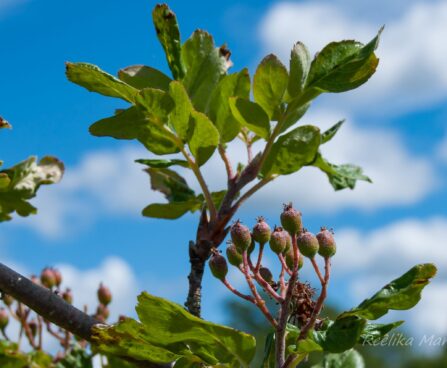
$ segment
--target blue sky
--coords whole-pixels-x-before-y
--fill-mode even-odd
[[[301,39],[314,53],[331,40],[354,38],[366,42],[373,37],[382,24],[386,26],[378,53],[381,60],[378,71],[368,84],[353,92],[340,95],[327,95],[313,105],[304,122],[326,127],[345,117],[347,121],[342,130],[326,149],[325,154],[335,162],[361,163],[375,184],[360,184],[357,190],[334,193],[322,174],[310,169],[281,179],[249,201],[239,216],[250,226],[257,215],[264,214],[274,225],[283,202],[291,201],[303,211],[306,227],[315,232],[322,224],[335,228],[340,252],[334,261],[332,301],[341,307],[350,307],[417,262],[436,261],[441,271],[435,282],[427,291],[423,304],[413,312],[396,316],[409,320],[409,330],[447,335],[447,292],[445,234],[447,227],[446,190],[447,168],[447,49],[445,45],[447,6],[443,1],[384,1],[373,2],[348,0],[324,1],[168,2],[179,17],[183,40],[196,28],[203,28],[213,34],[218,44],[226,42],[231,50],[235,71],[247,65],[252,73],[264,54],[275,52],[285,61],[292,43]],[[0,42],[2,46],[0,82],[0,112],[15,128],[0,135],[0,156],[7,166],[31,155],[55,155],[65,162],[67,170],[63,183],[42,189],[35,202],[39,209],[39,215],[0,225],[0,258],[30,274],[47,265],[59,265],[79,294],[79,302],[91,303],[95,286],[101,280],[112,285],[116,295],[115,313],[131,310],[135,294],[143,289],[182,302],[186,291],[187,242],[194,237],[197,215],[186,216],[177,222],[146,219],[140,216],[141,208],[160,197],[150,191],[148,179],[133,159],[149,156],[138,144],[90,136],[87,129],[91,123],[112,113],[115,108],[122,106],[119,101],[89,93],[67,81],[64,74],[64,61],[89,61],[112,73],[133,63],[150,65],[168,72],[163,53],[152,28],[150,13],[155,2],[135,0],[131,4],[116,0],[63,2],[51,0],[0,0]],[[205,281],[205,317],[218,321],[225,321],[225,312],[215,306],[229,294],[207,274]],[[223,169],[214,158],[205,167],[205,175],[217,190]],[[234,159],[241,153],[241,148],[236,146],[231,149]],[[186,175],[191,185],[197,189],[193,177]]]

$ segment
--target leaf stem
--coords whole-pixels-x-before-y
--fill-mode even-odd
[[[190,166],[198,181],[201,188],[210,213],[211,221],[217,220],[217,211],[213,201],[207,185],[203,177],[199,167],[194,160],[185,149],[186,148],[182,147],[180,149],[182,153],[188,162]]]
[[[223,281],[222,279],[223,284],[232,292],[236,295],[254,304],[256,304],[255,300],[252,296],[248,295],[246,295],[240,292],[231,285],[226,278]]]
[[[218,150],[223,162],[224,162],[227,173],[227,176],[229,181],[233,179],[234,177],[232,166],[228,156],[224,147],[221,143],[220,145],[219,143]]]

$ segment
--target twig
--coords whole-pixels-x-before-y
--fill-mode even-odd
[[[222,280],[223,284],[232,292],[236,295],[254,304],[256,304],[255,300],[252,296],[243,294],[236,289],[229,283],[227,279],[223,279],[225,280]]]
[[[312,258],[311,261],[313,267],[320,281],[321,285],[325,284],[324,283],[324,279],[320,271],[318,264],[316,262],[315,258]]]
[[[255,303],[275,329],[277,326],[277,322],[270,313],[267,308],[263,299],[259,294],[252,280],[250,275],[248,262],[247,257],[247,251],[243,251],[243,261],[244,273],[247,282],[255,300]]]
[[[287,265],[287,264],[284,258],[283,254],[279,253],[281,254],[278,254],[278,257],[280,261],[282,266],[284,269],[289,275],[290,277],[292,274],[292,272]]]
[[[257,273],[259,270],[261,265],[263,254],[263,252],[265,244],[263,243],[261,243],[259,249],[258,256],[255,268],[254,269],[254,273]]]
[[[218,149],[220,155],[223,161],[227,172],[227,176],[229,181],[233,179],[234,177],[232,166],[228,156],[227,157],[226,151],[222,144],[219,144]]]
[[[260,189],[267,184],[275,179],[277,176],[273,175],[268,177],[261,180],[248,190],[245,194],[241,196],[237,202],[233,205],[234,210],[237,210],[242,204],[244,202],[248,199]]]

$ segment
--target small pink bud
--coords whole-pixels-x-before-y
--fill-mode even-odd
[[[105,286],[101,283],[98,289],[97,293],[98,299],[100,303],[106,306],[112,301],[112,296],[111,292],[109,288]]]

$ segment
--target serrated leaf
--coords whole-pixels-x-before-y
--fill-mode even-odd
[[[148,66],[142,65],[134,65],[121,69],[118,73],[119,79],[131,86],[139,90],[146,88],[150,88],[159,89],[164,91],[168,91],[169,85],[171,79],[160,71],[154,68]]]
[[[343,124],[344,124],[345,120],[343,119],[324,132],[322,135],[322,144],[326,143],[332,139],[338,131]]]
[[[292,126],[302,118],[310,107],[310,103],[306,103],[305,105],[299,106],[294,109],[289,109],[285,115],[280,127],[279,132],[282,133]]]
[[[368,182],[372,182],[370,178],[363,174],[363,169],[358,166],[350,164],[346,164],[338,165],[332,164],[326,161],[319,153],[312,165],[320,169],[325,172],[328,177],[329,181],[335,190],[341,190],[347,188],[354,189],[356,184],[357,180],[360,180]]]
[[[70,81],[83,87],[92,92],[99,93],[106,96],[114,97],[123,99],[129,102],[133,103],[138,92],[138,90],[109,74],[103,71],[96,65],[85,63],[76,63],[66,62],[66,76]]]
[[[196,159],[196,163],[200,166],[204,164],[213,154],[219,142],[219,134],[217,129],[205,114],[196,111],[192,111],[191,116],[190,129],[188,143],[191,152]]]
[[[255,339],[251,336],[236,330],[205,321],[188,313],[183,307],[167,300],[153,296],[147,293],[143,293],[138,298],[139,302],[136,308],[140,322],[130,319],[126,319],[113,326],[95,328],[93,335],[95,346],[99,351],[109,354],[158,363],[169,363],[184,357],[190,361],[210,365],[218,364],[247,367],[255,354]]]
[[[173,75],[174,79],[182,79],[185,73],[184,66],[182,62],[180,33],[177,19],[174,12],[165,4],[157,4],[152,13],[153,23],[159,40],[164,50],[169,67]]]
[[[229,105],[232,113],[235,119],[243,126],[247,128],[254,133],[260,137],[268,140],[270,133],[270,120],[268,116],[261,106],[254,102],[249,101],[248,99],[231,97],[229,100]]]
[[[322,362],[316,365],[313,365],[312,368],[365,368],[365,364],[363,359],[361,355],[356,350],[352,349],[347,351],[340,354],[326,354]]]
[[[390,310],[408,310],[415,306],[421,298],[421,294],[423,289],[435,275],[437,271],[435,265],[429,263],[416,265],[403,275],[389,283],[370,298],[365,300],[357,307],[349,311],[345,312],[340,316],[356,316],[372,320],[378,319],[384,315]]]
[[[255,73],[253,83],[253,91],[254,99],[267,113],[270,119],[277,120],[280,105],[283,101],[284,94],[287,88],[289,76],[286,68],[275,55],[271,54],[263,59],[259,65]]]
[[[310,54],[306,46],[302,42],[297,42],[293,47],[291,52],[290,59],[290,66],[288,86],[287,90],[289,98],[293,98],[302,92],[309,72],[311,63],[311,59]]]
[[[374,73],[379,61],[374,52],[378,45],[379,37],[382,30],[377,35],[371,42],[366,45],[350,40],[330,43],[320,51],[312,62],[306,84],[306,88],[314,88],[324,92],[344,92],[358,87],[367,81]]]
[[[183,202],[195,198],[194,192],[188,185],[184,178],[174,171],[166,168],[148,168],[144,170],[149,174],[150,178],[151,185],[151,189],[163,193],[169,202]]]
[[[231,112],[229,102],[229,97],[241,97],[249,100],[250,88],[250,77],[247,69],[245,67],[242,71],[224,76],[217,85],[211,97],[207,114],[212,122],[214,123],[220,134],[221,142],[225,143],[231,141],[236,137],[240,130],[240,125]]]
[[[214,89],[221,78],[226,72],[228,68],[226,57],[222,55],[220,49],[215,47],[213,37],[206,32],[201,30],[196,30],[188,40],[182,45],[182,58],[186,69],[186,73],[183,79],[183,83],[187,91],[196,110],[201,112],[205,112]]]
[[[275,174],[287,175],[296,172],[302,167],[311,162],[315,159],[321,140],[319,128],[311,125],[305,125],[297,128],[284,135],[279,137],[277,141],[273,144],[272,148],[260,172],[265,176]]]
[[[151,204],[144,208],[142,212],[143,216],[148,217],[154,218],[169,219],[176,219],[182,216],[188,212],[194,212],[201,209],[203,202],[201,202],[196,199],[194,199],[187,201],[183,202],[157,203]]]
[[[154,168],[167,168],[175,165],[179,166],[186,167],[188,168],[189,166],[188,162],[186,160],[176,159],[167,160],[159,159],[139,159],[135,160],[135,162]]]
[[[21,216],[27,216],[37,213],[37,209],[27,201],[32,199],[36,194],[41,185],[58,183],[62,178],[64,171],[64,166],[62,162],[53,157],[47,156],[37,162],[34,156],[8,169],[0,171],[0,221],[6,221],[11,219],[11,214],[14,212]]]
[[[187,92],[184,87],[182,83],[177,81],[173,81],[169,87],[169,93],[171,97],[174,102],[174,107],[170,113],[169,118],[170,125],[173,127],[177,134],[183,141],[187,141],[188,137],[188,133],[190,129],[190,117],[193,107]]]

